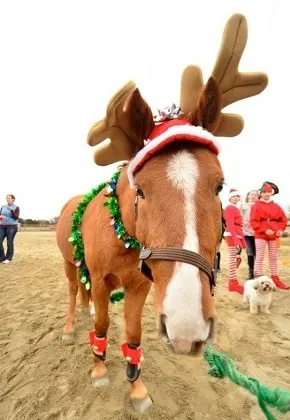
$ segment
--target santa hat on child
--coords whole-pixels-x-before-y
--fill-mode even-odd
[[[263,192],[268,192],[272,193],[272,195],[278,194],[279,193],[279,189],[277,185],[271,182],[265,181],[259,191],[260,193]]]
[[[233,197],[237,196],[241,196],[241,194],[238,190],[234,189],[230,189],[229,194],[229,200]]]

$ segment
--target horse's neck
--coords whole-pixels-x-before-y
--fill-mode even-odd
[[[126,229],[130,235],[135,236],[135,212],[134,214],[135,206],[135,199],[136,195],[135,190],[130,187],[126,168],[124,168],[121,174],[118,182],[117,189],[118,200],[122,217],[122,220]]]

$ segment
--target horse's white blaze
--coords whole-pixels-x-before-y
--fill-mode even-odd
[[[189,264],[176,262],[173,274],[168,285],[165,297],[163,303],[163,312],[166,316],[166,325],[168,336],[170,340],[184,340],[187,342],[205,341],[209,334],[209,323],[204,320],[202,309],[202,296],[201,283],[199,269]],[[197,163],[193,156],[186,151],[182,151],[173,156],[169,162],[167,170],[167,176],[175,187],[183,191],[184,195],[184,204],[185,237],[183,248],[199,253],[199,242],[196,227],[196,209],[194,204],[196,188],[199,175],[199,168]]]

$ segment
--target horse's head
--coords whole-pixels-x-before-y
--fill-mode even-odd
[[[267,76],[262,73],[238,73],[238,65],[247,40],[247,26],[245,18],[240,15],[234,15],[227,24],[221,49],[212,75],[204,87],[200,69],[195,66],[188,67],[183,74],[181,102],[182,116],[176,120],[156,125],[149,107],[131,81],[113,97],[107,109],[107,115],[105,119],[95,124],[88,135],[88,144],[95,145],[107,138],[112,139],[109,143],[101,145],[95,153],[96,164],[105,165],[122,160],[131,159],[127,170],[131,186],[136,190],[136,236],[146,249],[140,254],[145,263],[143,272],[155,282],[155,305],[159,314],[158,327],[161,334],[172,346],[176,352],[188,354],[199,348],[201,343],[206,342],[213,337],[216,312],[212,292],[212,268],[214,264],[216,247],[221,236],[221,207],[218,195],[223,186],[223,175],[217,156],[218,150],[213,133],[219,136],[235,136],[243,130],[243,120],[238,116],[220,113],[222,108],[240,99],[255,95],[264,90],[267,84]]]
[[[128,172],[131,185],[136,191],[137,199],[136,236],[146,249],[160,251],[174,248],[168,262],[166,254],[158,259],[149,259],[145,262],[155,285],[155,305],[158,312],[158,329],[163,338],[170,343],[176,352],[188,353],[213,336],[216,312],[209,276],[198,263],[186,261],[187,256],[181,255],[181,261],[178,261],[179,250],[194,251],[202,263],[214,266],[215,252],[221,233],[221,209],[219,195],[223,185],[223,174],[217,156],[217,151],[213,136],[207,131],[191,126],[192,118],[199,118],[198,125],[211,130],[218,121],[220,113],[220,98],[216,82],[211,78],[201,96],[197,114],[187,117],[188,121],[180,120],[161,124],[154,129],[160,132],[130,161]],[[149,108],[136,89],[128,105],[131,121],[135,120],[139,130],[144,130],[140,135],[144,138],[148,138],[148,127],[152,126],[153,119]]]

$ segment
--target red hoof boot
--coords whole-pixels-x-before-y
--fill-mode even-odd
[[[281,289],[288,290],[290,289],[290,286],[281,281],[278,276],[271,276],[271,277],[273,281],[277,287],[277,288]]]
[[[233,280],[230,280],[228,286],[228,290],[231,292],[236,292],[240,294],[243,294],[244,290],[244,286],[240,284],[239,284],[237,279]]]

